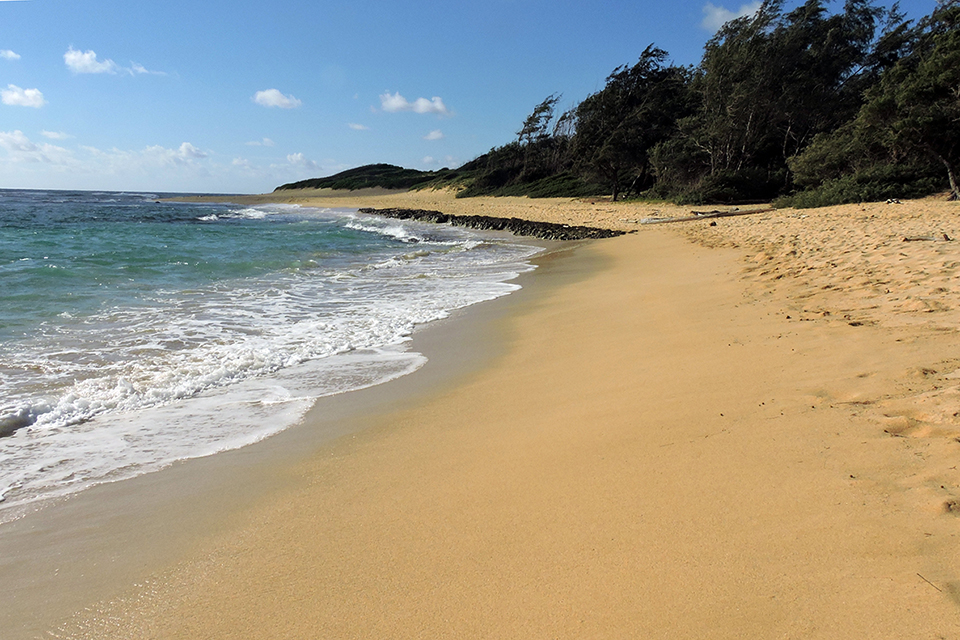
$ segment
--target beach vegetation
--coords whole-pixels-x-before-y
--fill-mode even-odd
[[[606,184],[612,199],[616,201],[623,190],[638,192],[652,187],[656,181],[650,155],[653,149],[670,138],[677,130],[677,121],[693,113],[694,105],[690,88],[690,69],[665,64],[669,54],[651,45],[644,50],[636,65],[618,67],[607,79],[605,87],[582,102],[575,110],[575,134],[572,139],[571,150],[576,160],[575,166],[581,174],[600,184]]]
[[[782,0],[767,0],[755,15],[730,21],[706,44],[704,56],[693,77],[692,90],[697,98],[697,113],[679,127],[670,143],[657,151],[660,191],[688,198],[719,202],[773,198],[794,188],[788,162],[804,150],[818,134],[836,129],[855,115],[863,100],[863,90],[878,78],[882,67],[897,57],[894,35],[902,33],[902,19],[897,12],[880,10],[866,0],[848,0],[842,12],[829,16],[824,0],[809,0],[791,12],[784,12]],[[877,44],[881,44],[885,55],[873,56]],[[887,25],[881,31],[888,36],[875,37],[879,25]]]
[[[454,187],[459,197],[520,195],[547,197],[661,198],[688,204],[774,202],[803,206],[921,196],[945,190],[960,199],[960,0],[939,0],[935,11],[914,25],[896,7],[882,8],[870,0],[846,0],[841,10],[830,12],[828,0],[806,0],[788,11],[783,0],[764,0],[756,13],[729,21],[707,43],[699,65],[684,68],[671,63],[667,52],[653,45],[646,46],[635,63],[614,68],[603,88],[562,112],[559,92],[548,96],[533,108],[511,140],[455,169],[423,172],[379,164],[279,187],[353,189],[373,186],[396,188]]]
[[[812,192],[811,198],[844,202],[878,199],[877,192],[891,193],[890,197],[904,197],[948,189],[952,200],[960,198],[957,173],[960,168],[960,2],[944,2],[914,30],[909,53],[899,58],[865,94],[865,102],[850,122],[819,138],[792,162],[791,168],[799,185]],[[858,188],[868,189],[868,194],[858,195]]]

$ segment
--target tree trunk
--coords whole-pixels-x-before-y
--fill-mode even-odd
[[[950,188],[950,195],[948,200],[953,201],[960,200],[960,190],[958,187],[956,176],[952,163],[938,153],[928,147],[928,150],[946,167]]]
[[[951,192],[949,200],[954,201],[960,200],[960,189],[959,189],[953,168],[948,162],[944,161],[945,166],[946,165]]]

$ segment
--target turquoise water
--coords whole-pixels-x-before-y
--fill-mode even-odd
[[[177,460],[245,446],[297,422],[316,397],[377,384],[418,369],[424,359],[405,345],[416,325],[445,317],[453,310],[514,291],[513,277],[531,267],[527,261],[539,249],[458,228],[381,219],[350,210],[157,202],[162,194],[31,191],[0,191],[0,435],[0,521],[22,508],[96,484],[150,472]]]

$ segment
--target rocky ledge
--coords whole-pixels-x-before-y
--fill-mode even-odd
[[[623,235],[624,231],[532,221],[515,218],[508,218],[474,215],[454,215],[431,210],[392,208],[383,209],[369,208],[361,208],[358,212],[396,219],[409,219],[426,222],[448,224],[483,230],[507,231],[520,236],[528,236],[550,240],[576,240],[605,238]]]

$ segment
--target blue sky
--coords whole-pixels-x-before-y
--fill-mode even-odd
[[[126,1],[0,0],[0,188],[39,188],[251,193],[270,191],[281,183],[325,175],[368,163],[383,162],[421,169],[453,168],[513,138],[525,116],[549,94],[562,93],[561,109],[569,108],[600,88],[614,67],[633,63],[649,43],[666,50],[677,64],[697,64],[705,42],[722,22],[756,6],[736,0],[621,1],[617,0],[488,0],[472,3],[397,0],[392,2],[276,0],[269,2],[202,0],[137,3]],[[936,0],[903,0],[900,7],[913,19],[932,12]]]

